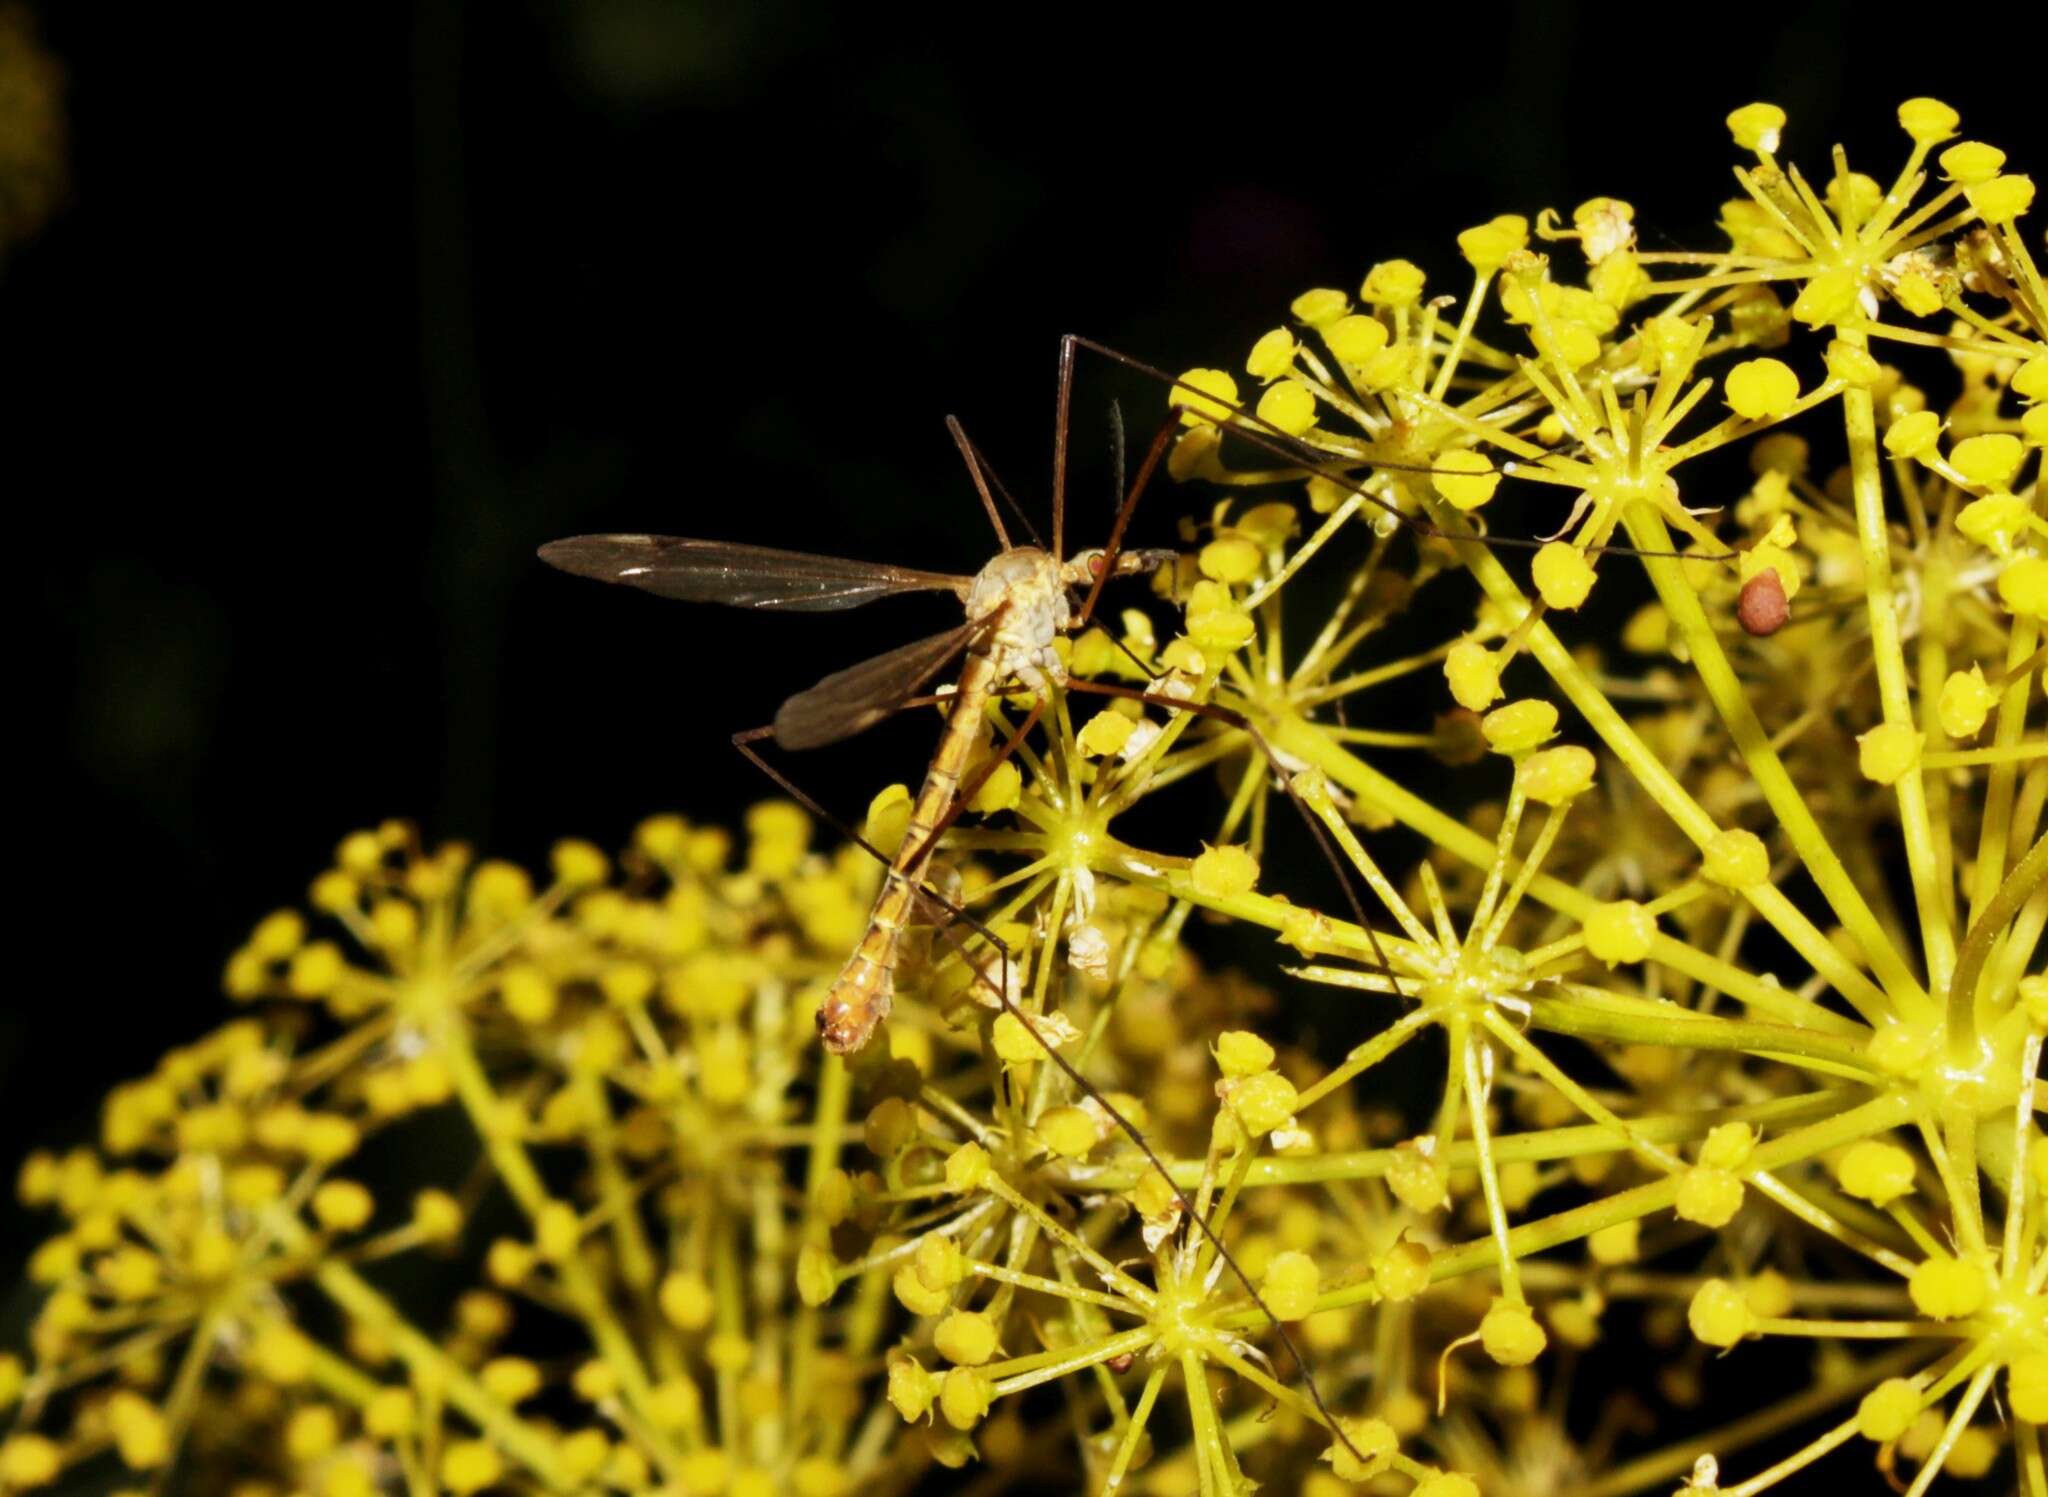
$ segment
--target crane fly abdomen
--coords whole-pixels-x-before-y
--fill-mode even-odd
[[[909,923],[917,886],[922,882],[932,855],[933,832],[951,809],[969,758],[981,734],[984,707],[998,676],[995,656],[987,643],[977,643],[968,654],[944,732],[929,767],[904,834],[873,907],[866,930],[819,1009],[817,1021],[823,1045],[834,1054],[847,1055],[863,1047],[889,1012],[893,1001],[895,963],[904,927]]]

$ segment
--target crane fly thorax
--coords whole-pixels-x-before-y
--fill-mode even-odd
[[[1048,553],[1036,547],[1016,547],[1002,553],[980,571],[969,593],[965,609],[971,622],[995,617],[995,624],[986,646],[1000,678],[1017,677],[1035,690],[1044,690],[1047,682],[1064,683],[1064,666],[1052,648],[1053,640],[1071,624],[1071,605],[1062,566]]]

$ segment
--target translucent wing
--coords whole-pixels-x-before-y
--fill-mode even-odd
[[[965,647],[982,625],[970,623],[942,634],[919,640],[831,675],[781,704],[774,721],[774,736],[781,747],[796,750],[820,747],[853,736],[889,716]]]
[[[548,543],[538,553],[544,562],[577,575],[634,586],[664,597],[752,608],[809,611],[841,610],[894,594],[921,591],[949,591],[964,600],[973,579],[880,564],[726,542],[637,534],[577,536]]]

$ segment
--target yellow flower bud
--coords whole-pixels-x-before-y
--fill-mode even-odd
[[[1676,1214],[1682,1219],[1715,1229],[1725,1226],[1739,1212],[1745,1193],[1741,1179],[1729,1170],[1702,1166],[1688,1171],[1680,1178],[1675,1205]]]
[[[1474,640],[1466,639],[1453,644],[1446,657],[1445,672],[1454,700],[1471,711],[1482,711],[1503,695],[1499,680],[1499,660],[1487,647]]]
[[[1316,400],[1308,386],[1295,379],[1284,379],[1270,386],[1260,398],[1255,412],[1261,422],[1290,436],[1298,436],[1308,431],[1316,424]]]
[[[1345,365],[1360,366],[1384,350],[1388,345],[1391,335],[1386,325],[1375,316],[1356,314],[1336,319],[1322,330],[1325,343],[1336,358]]]
[[[1770,867],[1768,852],[1762,840],[1752,833],[1739,829],[1729,829],[1718,833],[1709,841],[1704,851],[1703,872],[1708,880],[1724,887],[1739,889],[1757,887],[1767,880]]]
[[[1198,554],[1197,565],[1203,576],[1227,585],[1244,584],[1256,576],[1264,560],[1264,554],[1258,545],[1243,536],[1229,535],[1211,542]]]
[[[915,1422],[927,1417],[940,1392],[941,1380],[912,1357],[907,1355],[892,1355],[889,1365],[887,1388],[888,1400],[906,1422]]]
[[[1992,1287],[1990,1275],[1984,1265],[1976,1261],[1937,1256],[1925,1261],[1916,1268],[1909,1281],[1909,1295],[1922,1314],[1941,1320],[1961,1319],[1975,1314],[1989,1299]]]
[[[1384,1419],[1340,1419],[1340,1426],[1348,1442],[1334,1442],[1324,1452],[1321,1459],[1330,1463],[1332,1473],[1341,1483],[1352,1484],[1367,1482],[1388,1470],[1399,1447],[1398,1435],[1393,1426]]]
[[[1947,180],[1968,186],[1986,182],[1997,176],[2007,159],[2004,151],[1992,145],[1974,141],[1962,141],[1942,151],[1937,159]]]
[[[1245,367],[1248,374],[1262,382],[1270,381],[1287,373],[1292,366],[1297,348],[1296,340],[1289,329],[1283,327],[1271,330],[1256,342],[1246,361]]]
[[[2001,600],[2007,609],[2015,614],[2037,620],[2048,620],[2048,557],[2033,556],[2019,559],[2007,565],[1998,578],[1997,589]]]
[[[1991,708],[1997,702],[1997,694],[1985,680],[1981,666],[1973,666],[1968,672],[1957,671],[1950,674],[1939,695],[1937,711],[1943,731],[1953,738],[1964,739],[1972,737],[1982,729]]]
[[[1786,365],[1775,358],[1760,358],[1739,364],[1729,371],[1724,386],[1727,402],[1737,415],[1748,420],[1776,419],[1788,414],[1799,398],[1798,376]]]
[[[1495,1299],[1482,1320],[1480,1331],[1482,1347],[1495,1362],[1503,1366],[1518,1367],[1533,1363],[1546,1347],[1548,1339],[1540,1324],[1526,1306],[1503,1299]]]
[[[1884,723],[1859,736],[1859,767],[1865,778],[1882,785],[1892,785],[1919,764],[1925,735],[1905,723]]]
[[[989,1176],[992,1166],[990,1157],[980,1145],[970,1142],[960,1146],[948,1156],[945,1167],[945,1182],[949,1190],[962,1193],[979,1189]]]
[[[1411,306],[1420,300],[1425,284],[1425,276],[1421,269],[1407,260],[1397,259],[1376,264],[1370,269],[1361,286],[1360,299],[1370,304],[1394,307]]]
[[[1522,761],[1517,774],[1528,797],[1539,804],[1553,807],[1562,804],[1581,793],[1592,784],[1597,762],[1589,750],[1574,744],[1535,752]]]
[[[1595,571],[1584,552],[1574,545],[1559,540],[1546,543],[1537,551],[1532,567],[1532,576],[1539,594],[1548,607],[1566,610],[1576,609],[1586,601],[1595,580]]]
[[[1587,950],[1598,959],[1610,965],[1638,962],[1648,956],[1657,931],[1654,915],[1637,901],[1623,900],[1600,905],[1586,917],[1583,928]]]
[[[1793,304],[1792,314],[1795,319],[1813,328],[1844,322],[1856,316],[1859,311],[1862,287],[1857,277],[1848,270],[1827,270],[1809,278]]]
[[[1488,503],[1502,478],[1487,455],[1475,450],[1460,448],[1439,454],[1432,463],[1432,479],[1437,491],[1445,501],[1461,511],[1473,511]]]
[[[1960,120],[1959,114],[1950,106],[1934,98],[1918,97],[1906,101],[1899,106],[1897,115],[1900,125],[1917,144],[1927,146],[1952,137]]]
[[[2010,1402],[2014,1413],[2020,1419],[2036,1425],[2048,1424],[2048,1353],[2035,1352],[2016,1358],[2009,1364],[2008,1373]]]
[[[442,1485],[451,1492],[465,1494],[478,1492],[497,1483],[502,1473],[502,1461],[493,1447],[484,1440],[459,1440],[448,1445],[441,1460],[440,1477]]]
[[[1972,436],[1955,443],[1949,457],[1950,464],[1969,482],[1986,488],[2003,489],[2017,473],[2024,458],[2024,447],[2019,439],[2009,433],[1995,432]]]
[[[1259,870],[1258,861],[1246,847],[1233,845],[1206,848],[1195,859],[1190,870],[1190,881],[1194,889],[1204,897],[1221,900],[1236,898],[1249,893],[1256,887]]]
[[[1867,1138],[1851,1146],[1835,1165],[1836,1176],[1845,1192],[1883,1207],[1911,1192],[1915,1181],[1915,1164],[1911,1155],[1897,1145]]]
[[[1856,1418],[1858,1432],[1867,1439],[1880,1443],[1889,1443],[1900,1438],[1916,1419],[1922,1406],[1922,1395],[1910,1380],[1895,1377],[1881,1383],[1864,1396],[1859,1405]]]
[[[971,1429],[982,1420],[993,1400],[994,1392],[991,1380],[970,1367],[956,1366],[945,1375],[941,1387],[939,1402],[942,1415],[953,1428],[964,1431]]]
[[[1226,1077],[1245,1077],[1267,1070],[1272,1066],[1277,1054],[1270,1044],[1254,1033],[1247,1031],[1227,1031],[1219,1036],[1213,1052],[1220,1070]]]
[[[1180,382],[1168,394],[1169,407],[1180,410],[1183,425],[1189,427],[1215,423],[1231,415],[1239,398],[1236,383],[1226,371],[1196,367],[1180,375]]]
[[[1289,309],[1297,319],[1312,327],[1324,327],[1343,317],[1350,309],[1349,298],[1340,289],[1318,288],[1304,293],[1294,299]]]
[[[1226,1083],[1224,1101],[1226,1114],[1233,1117],[1254,1137],[1263,1136],[1292,1117],[1297,1103],[1296,1089],[1288,1079],[1277,1072],[1270,1070]]]
[[[1787,117],[1782,107],[1767,103],[1753,103],[1735,110],[1727,116],[1726,123],[1736,144],[1743,149],[1763,153],[1776,153]]]
[[[1482,733],[1494,751],[1511,756],[1527,753],[1555,735],[1558,716],[1555,706],[1546,701],[1529,697],[1490,711],[1481,722]]]
[[[1083,1108],[1076,1106],[1063,1106],[1050,1109],[1039,1118],[1035,1128],[1039,1137],[1053,1154],[1063,1158],[1078,1159],[1089,1153],[1099,1140],[1096,1124],[1092,1116]]]
[[[1734,1346],[1754,1329],[1755,1317],[1743,1293],[1724,1279],[1714,1278],[1705,1282],[1695,1294],[1688,1308],[1688,1323],[1696,1338],[1705,1344],[1725,1349]]]
[[[2030,177],[2017,174],[2006,174],[1967,186],[1964,192],[1972,207],[1985,222],[1993,224],[2007,224],[2025,215],[2031,205],[2034,195],[2034,185]]]
[[[1311,1313],[1320,1290],[1320,1272],[1314,1260],[1301,1251],[1287,1251],[1275,1255],[1267,1265],[1260,1284],[1260,1294],[1270,1312],[1281,1321],[1299,1321]]]
[[[1528,220],[1518,215],[1500,215],[1485,224],[1461,232],[1457,237],[1460,251],[1472,266],[1483,274],[1495,271],[1511,256],[1525,247],[1528,241]]]

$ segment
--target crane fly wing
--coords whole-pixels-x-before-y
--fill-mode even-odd
[[[947,591],[965,600],[973,579],[881,564],[726,542],[642,534],[583,535],[547,543],[538,552],[544,562],[577,575],[633,586],[663,597],[764,609],[819,611],[848,609],[888,595],[920,591]]]
[[[781,747],[794,750],[821,747],[855,735],[887,717],[966,647],[982,625],[971,622],[941,634],[913,642],[833,674],[784,702],[774,718],[774,736]]]

